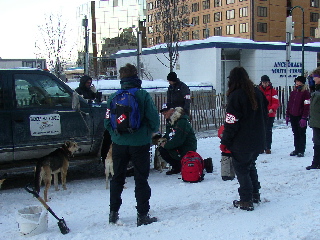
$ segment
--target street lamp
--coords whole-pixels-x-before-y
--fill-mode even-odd
[[[88,74],[89,72],[89,52],[88,48],[89,43],[88,30],[88,20],[86,15],[83,20],[82,18],[82,25],[85,29],[85,38],[84,36],[85,41],[85,45],[84,50],[85,50],[84,65],[84,74],[86,75],[90,75]]]
[[[304,9],[300,6],[295,6],[291,8],[290,12],[290,16],[292,16],[292,11],[296,8],[300,8],[302,11],[302,65],[301,76],[304,76]]]

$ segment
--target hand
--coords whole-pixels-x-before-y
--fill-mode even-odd
[[[305,128],[307,125],[307,120],[303,118],[299,121],[299,124],[301,128]]]
[[[271,109],[270,108],[269,113],[273,113],[273,109]]]
[[[226,145],[222,144],[220,144],[220,150],[223,152],[227,152],[228,150]]]
[[[285,121],[286,119],[286,124],[287,126],[290,121],[290,117],[288,116],[287,115]]]
[[[90,88],[92,92],[96,93],[97,91],[94,85],[93,84]]]

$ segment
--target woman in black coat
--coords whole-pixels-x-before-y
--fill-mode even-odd
[[[253,83],[249,78],[248,74],[243,67],[236,67],[230,71],[228,86],[229,88],[227,93],[228,101],[226,112],[226,119],[224,125],[224,131],[220,146],[221,150],[230,150],[233,158],[233,164],[240,186],[238,190],[240,197],[240,201],[234,200],[233,205],[241,209],[250,211],[254,209],[253,202],[257,203],[260,202],[260,192],[259,194],[260,185],[255,162],[260,152],[265,146],[265,142],[266,122],[268,115],[267,109],[268,103],[264,95]]]

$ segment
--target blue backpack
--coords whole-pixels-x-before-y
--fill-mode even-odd
[[[114,131],[118,133],[128,132],[132,133],[140,128],[140,122],[141,124],[139,106],[135,96],[136,91],[138,91],[138,88],[133,88],[129,89],[124,89],[118,90],[116,94],[113,98],[110,105],[110,117],[111,125]]]

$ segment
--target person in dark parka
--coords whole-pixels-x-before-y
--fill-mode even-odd
[[[178,107],[182,107],[186,115],[190,116],[190,103],[191,105],[190,91],[189,87],[178,78],[176,73],[174,72],[170,72],[167,76],[167,80],[168,80],[170,85],[169,86],[167,92],[167,103],[171,105],[173,108]]]
[[[80,80],[79,87],[74,90],[85,99],[94,100],[96,97],[96,90],[94,86],[93,84],[92,86],[92,78],[89,76],[85,75],[80,78]]]
[[[250,79],[246,70],[242,67],[236,67],[230,71],[228,86],[229,88],[227,94],[228,99],[226,113],[226,119],[224,125],[224,130],[220,147],[221,151],[230,150],[233,158],[233,164],[240,186],[238,190],[240,196],[240,200],[235,200],[233,203],[235,207],[240,207],[240,209],[249,211],[254,210],[253,202],[259,203],[260,199],[260,183],[258,180],[258,176],[255,162],[260,152],[265,147],[266,135],[266,123],[268,115],[268,109],[267,111],[268,102],[263,93],[256,87]]]

